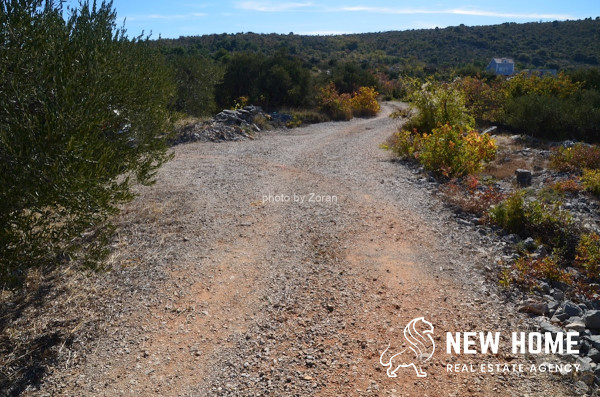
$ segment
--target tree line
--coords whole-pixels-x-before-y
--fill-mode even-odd
[[[583,20],[523,23],[506,23],[495,25],[470,27],[463,25],[444,28],[323,36],[307,36],[292,34],[259,34],[250,32],[233,34],[217,34],[157,40],[159,45],[172,49],[177,48],[191,50],[204,57],[220,60],[240,52],[256,52],[269,57],[282,48],[287,48],[290,54],[298,56],[311,68],[326,70],[339,62],[354,61],[373,69],[390,70],[404,74],[422,77],[437,73],[446,73],[466,68],[482,70],[492,57],[509,57],[514,59],[518,69],[547,68],[567,70],[600,65],[600,49],[596,44],[600,39],[600,16]]]

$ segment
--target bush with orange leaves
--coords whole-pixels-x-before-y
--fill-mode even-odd
[[[347,93],[338,93],[334,83],[330,82],[327,86],[321,88],[317,99],[321,110],[334,120],[349,120],[354,116],[374,116],[379,112],[380,106],[377,100],[378,94],[374,88],[366,87],[360,87],[358,91],[351,95]]]
[[[326,114],[334,120],[350,120],[352,117],[351,96],[348,94],[339,94],[333,82],[330,82],[326,87],[321,88],[317,98],[320,110]]]
[[[391,149],[402,157],[414,157],[427,169],[447,178],[456,177],[475,173],[481,170],[484,162],[489,162],[495,158],[497,147],[495,141],[487,134],[480,134],[475,131],[465,131],[460,128],[454,127],[449,124],[445,124],[433,129],[430,133],[425,133],[402,131],[396,134],[391,146],[386,148]]]

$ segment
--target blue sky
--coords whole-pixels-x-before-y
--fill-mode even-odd
[[[119,22],[126,18],[126,27],[129,35],[137,35],[144,31],[153,33],[152,37],[157,38],[159,34],[165,38],[216,33],[233,33],[244,32],[267,33],[327,34],[373,32],[454,26],[464,24],[469,26],[496,24],[506,22],[519,22],[565,20],[600,16],[600,0],[567,1],[545,0],[460,1],[416,0],[411,1],[351,0],[320,1],[306,0],[275,1],[267,0],[224,0],[216,1],[172,0],[168,1],[146,0],[114,0],[113,5],[117,10]]]

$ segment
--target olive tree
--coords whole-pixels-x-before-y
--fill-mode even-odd
[[[110,227],[108,217],[118,211],[118,205],[132,198],[131,186],[135,183],[150,184],[158,167],[169,159],[165,131],[170,131],[168,106],[175,90],[162,56],[148,46],[148,38],[128,38],[124,28],[116,26],[116,14],[111,2],[82,1],[77,8],[64,10],[60,2],[33,0],[5,0],[0,6],[0,282],[16,284],[32,266],[51,266],[75,259],[94,265],[102,256]]]

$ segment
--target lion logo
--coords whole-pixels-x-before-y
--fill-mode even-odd
[[[404,338],[408,347],[397,353],[393,354],[388,352],[390,345],[384,350],[380,357],[380,362],[382,366],[387,367],[387,373],[388,377],[397,377],[397,371],[401,368],[413,367],[416,373],[417,377],[426,377],[427,373],[422,370],[419,363],[424,363],[431,359],[435,350],[435,343],[432,337],[434,329],[433,325],[422,317],[411,320],[403,330]],[[390,356],[384,363],[384,355]]]

